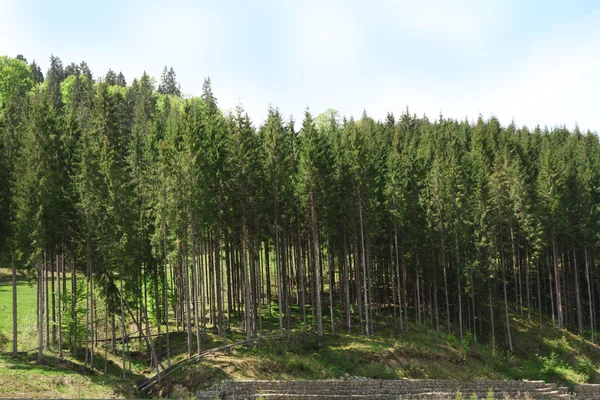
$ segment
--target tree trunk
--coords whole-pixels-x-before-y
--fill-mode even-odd
[[[447,265],[446,261],[444,245],[442,244],[442,261],[443,271],[444,285],[444,289],[446,308],[447,330],[449,335],[451,333],[450,322],[450,314],[449,295],[449,291],[447,281]],[[443,243],[443,239],[442,242]]]
[[[539,326],[540,331],[542,331],[543,327],[542,312],[542,303],[541,292],[540,271],[540,267],[539,260],[536,267],[537,283],[538,308]]]
[[[105,286],[105,340],[104,345],[105,349],[104,356],[104,374],[106,375],[107,371],[108,361],[108,346],[109,348],[108,339],[109,314],[109,302],[108,285],[108,281]]]
[[[331,330],[332,336],[334,333],[334,296],[333,296],[335,284],[334,283],[333,259],[332,254],[332,247],[328,246],[327,253],[327,261],[329,272],[329,290],[330,312],[330,316]]]
[[[550,294],[551,305],[552,319],[553,327],[556,327],[555,313],[554,300],[554,294],[552,284],[552,273],[550,265],[548,264],[549,289],[548,291]]]
[[[531,295],[530,286],[529,267],[530,263],[529,254],[529,250],[527,246],[526,248],[525,263],[525,273],[526,297],[528,313],[528,322],[531,326],[532,323],[531,316]]]
[[[58,335],[59,355],[60,359],[63,359],[62,334],[62,297],[64,294],[61,289],[61,273],[63,273],[63,277],[64,279],[65,260],[64,251],[64,247],[63,247],[60,258],[60,268],[57,272],[58,284]]]
[[[192,223],[191,226],[192,259],[192,294],[194,314],[194,328],[196,333],[197,351],[198,357],[201,352],[201,343],[199,321],[198,287],[197,271],[196,258],[196,247],[195,234],[194,223]]]
[[[277,200],[275,196],[275,250],[276,266],[275,264],[276,272],[276,277],[278,296],[278,306],[279,328],[280,334],[283,334],[283,315],[282,292],[282,278],[280,258],[280,253],[279,230],[278,211]]]
[[[556,297],[556,301],[558,320],[558,329],[562,330],[564,325],[563,316],[562,298],[561,289],[561,285],[559,272],[558,259],[558,255],[556,243],[556,239],[554,237],[552,241],[553,255],[554,269],[555,281]]]
[[[475,295],[475,290],[473,274],[473,263],[470,263],[470,272],[471,290],[472,312],[473,333],[474,337],[474,341],[477,342],[477,335],[476,316]]]
[[[346,231],[344,227],[343,238],[343,246],[341,258],[340,262],[341,261],[343,265],[344,294],[346,313],[345,311],[348,333],[352,332],[351,331],[351,316],[350,293],[350,281],[348,267],[348,261],[346,258],[347,248]]]
[[[17,312],[17,280],[16,265],[14,261],[14,256],[13,254],[11,259],[12,269],[12,302],[13,336],[13,348],[12,350],[14,355],[16,356],[18,351],[18,335]]]
[[[269,332],[271,329],[272,305],[271,279],[270,260],[268,238],[264,243],[265,272],[266,278],[266,288],[268,315],[269,315],[268,322],[268,326]]]
[[[87,267],[86,276],[87,280],[86,291],[86,331],[85,354],[85,360],[84,364],[87,368],[89,361],[89,349],[91,329],[90,328],[90,311],[91,279],[91,262],[90,241],[89,236],[86,242],[86,261]],[[124,279],[121,275],[119,279]]]
[[[169,302],[168,298],[169,286],[169,273],[167,239],[166,212],[166,188],[163,184],[163,211],[162,215],[163,253],[163,267],[164,272],[163,287],[163,296],[164,306],[163,304],[165,327],[165,332],[168,368],[171,366],[170,339],[169,336]]]
[[[584,253],[586,269],[586,277],[588,292],[588,297],[589,309],[590,319],[591,341],[593,343],[595,343],[595,320],[593,310],[592,292],[590,275],[589,260],[588,256],[587,247],[584,248]]]
[[[189,279],[188,256],[188,247],[187,242],[184,241],[182,245],[182,254],[183,258],[182,267],[183,282],[184,288],[185,314],[186,314],[185,318],[187,339],[188,357],[189,359],[191,357],[193,352],[192,347],[192,330],[191,323],[190,290]]]
[[[416,280],[415,278],[416,284],[416,306],[417,322],[420,326],[421,322],[421,302],[420,295],[421,297],[420,290],[420,264],[418,255],[417,255],[415,251],[416,259]],[[436,291],[436,296],[437,294],[437,289]]]
[[[55,344],[57,340],[56,311],[56,286],[55,277],[56,273],[55,271],[57,267],[58,263],[58,256],[53,255],[51,259],[52,259],[51,264],[51,283],[52,297],[51,301],[52,307],[52,344]]]
[[[43,343],[44,339],[43,334],[43,321],[44,307],[43,284],[43,277],[42,266],[39,260],[37,264],[38,274],[38,283],[37,287],[38,295],[38,333],[38,362],[43,362],[43,349],[44,351]]]
[[[125,344],[127,340],[125,340],[126,336],[125,324],[124,311],[124,303],[123,296],[120,296],[120,308],[121,330],[121,337],[123,338],[122,343],[122,379],[125,380],[126,376],[126,363],[125,348]],[[120,272],[119,270],[119,274],[120,290],[123,294],[123,279],[122,266]]]
[[[490,318],[492,334],[492,351],[495,352],[495,326],[494,319],[493,304],[492,299],[491,280],[490,276],[491,274],[491,270],[489,270],[488,273],[488,297],[490,314]]]
[[[44,271],[44,275],[43,282],[44,280],[44,285],[42,289],[44,293],[45,307],[45,315],[46,345],[46,349],[50,349],[51,345],[50,338],[50,328],[49,295],[49,281],[48,266],[47,253],[44,249],[44,262],[43,267]]]
[[[246,338],[249,342],[252,336],[251,321],[251,316],[252,308],[250,298],[250,282],[249,269],[247,257],[247,243],[248,239],[245,215],[242,219],[242,244],[241,255],[242,272],[244,276],[244,300],[245,318]],[[282,320],[281,309],[279,307],[280,333],[282,333]],[[278,280],[278,294],[280,295],[281,291],[280,287],[280,283]],[[281,298],[279,295],[279,306],[281,307]]]
[[[305,282],[304,261],[301,256],[302,250],[301,241],[300,224],[298,212],[296,209],[297,246],[296,244],[297,262],[297,268],[299,291],[299,300],[302,319],[305,328],[307,323],[306,314],[306,310],[305,306],[306,300],[305,298],[306,294]]]
[[[365,325],[366,329],[365,332],[366,336],[370,336],[369,308],[368,290],[367,271],[367,267],[365,246],[364,229],[361,194],[359,187],[358,192],[359,211],[360,225],[361,247],[362,264],[363,280],[364,298],[365,320]]]
[[[459,306],[458,310],[459,332],[460,342],[462,347],[463,339],[463,333],[462,310],[462,302],[461,285],[460,262],[460,256],[458,236],[456,232],[455,233],[456,260],[457,264],[457,279],[458,301],[458,306]]]
[[[503,288],[505,309],[506,328],[509,351],[514,354],[514,352],[512,341],[510,326],[510,321],[508,309],[508,301],[506,281],[505,270],[505,264],[503,244],[501,239],[501,264],[503,284]]]
[[[321,279],[320,274],[320,257],[319,234],[317,226],[317,214],[314,193],[310,193],[311,213],[311,224],[313,239],[313,250],[314,254],[313,261],[313,269],[315,298],[317,317],[317,327],[319,343],[322,347],[323,334],[322,323],[322,313],[321,302],[320,283]]]
[[[398,296],[399,315],[400,329],[401,332],[404,331],[403,320],[403,313],[402,306],[403,308],[402,299],[402,293],[400,275],[400,267],[398,249],[398,238],[397,229],[394,225],[394,238],[395,258],[396,276],[397,280]]]
[[[508,309],[508,301],[507,290],[505,269],[506,269],[504,253],[504,246],[502,236],[500,238],[500,246],[501,264],[503,284],[503,288],[505,309],[505,316],[506,324],[507,340],[510,353],[514,353],[512,342],[511,332],[510,327],[510,321]]]
[[[214,241],[215,275],[215,282],[217,314],[218,335],[223,338],[224,343],[225,345],[225,332],[223,328],[223,306],[221,278],[221,259],[220,236],[219,232],[216,231]]]
[[[577,318],[580,337],[584,337],[583,323],[583,319],[581,303],[580,287],[579,278],[579,272],[575,247],[573,247],[573,263],[575,271],[574,272],[575,279],[576,299],[576,304]]]
[[[75,271],[75,265],[74,250],[73,248],[72,261],[72,274],[71,272],[72,287],[71,294],[72,292],[71,313],[73,327],[72,331],[73,339],[73,358],[76,358],[77,352],[77,332],[78,328],[76,307],[77,305],[77,279]]]

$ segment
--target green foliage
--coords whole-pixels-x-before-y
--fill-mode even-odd
[[[448,349],[452,363],[469,363],[477,352],[489,362],[490,371],[514,377],[542,375],[573,382],[593,377],[598,360],[571,354],[573,338],[567,330],[543,345],[519,333],[563,315],[558,324],[587,337],[594,333],[598,266],[600,251],[600,142],[595,134],[560,128],[531,130],[502,124],[496,118],[459,121],[441,116],[435,120],[404,113],[377,121],[365,113],[358,119],[342,117],[332,108],[314,118],[307,108],[298,132],[293,119],[284,121],[283,111],[270,107],[265,121],[255,126],[240,104],[230,115],[220,111],[210,78],[205,80],[200,97],[183,98],[173,68],[164,70],[159,84],[146,74],[127,85],[124,75],[111,70],[96,83],[86,63],[64,65],[53,55],[45,81],[38,68],[19,59],[0,57],[0,98],[3,115],[0,122],[0,261],[26,270],[48,258],[65,257],[68,268],[90,280],[112,315],[121,313],[120,300],[142,325],[148,313],[153,333],[174,319],[185,326],[191,353],[192,334],[200,331],[190,319],[241,335],[236,324],[243,320],[247,339],[277,328],[291,330],[300,323],[322,330],[322,313],[332,317],[332,330],[349,329],[371,334],[394,321],[393,331],[413,340],[432,333],[436,343],[413,347],[427,357],[440,356],[438,345]],[[445,373],[423,362],[401,368],[365,361],[363,349],[345,352],[319,351],[309,363],[296,358],[290,366],[316,376],[351,370],[356,362],[361,374],[377,376],[428,376]],[[314,354],[313,343],[291,345],[285,340],[266,344],[267,351],[283,359],[293,353]],[[542,359],[526,361],[520,371],[513,361],[539,346]],[[73,316],[65,315],[66,341],[73,332]],[[561,364],[549,351],[556,350],[567,359]],[[361,343],[375,353],[382,353],[376,344]],[[78,317],[85,301],[78,297]]]
[[[76,296],[76,308],[72,310],[73,300],[73,292],[70,290],[62,294],[61,298],[62,306],[65,311],[62,315],[62,328],[63,338],[66,348],[70,348],[75,344],[80,347],[85,342],[86,334],[85,318],[86,312],[85,305],[86,307],[86,286],[85,282],[81,279],[77,281]]]
[[[2,117],[1,113],[5,103],[12,101],[15,96],[21,95],[21,96],[32,88],[34,83],[32,74],[27,64],[21,60],[10,58],[6,56],[0,56],[0,117]]]
[[[62,102],[67,106],[71,105],[71,100],[72,94],[74,90],[74,86],[78,85],[81,86],[85,86],[88,82],[87,77],[83,75],[69,75],[65,80],[61,82],[60,87],[62,98]]]

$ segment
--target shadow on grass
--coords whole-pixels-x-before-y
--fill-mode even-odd
[[[26,379],[35,379],[36,374],[44,375],[55,374],[58,376],[85,376],[96,384],[102,385],[111,389],[116,395],[130,397],[136,394],[133,388],[133,382],[144,379],[144,375],[138,373],[126,371],[126,380],[121,380],[123,369],[113,361],[109,359],[105,359],[103,355],[99,354],[94,355],[94,368],[87,367],[82,364],[83,360],[79,357],[75,360],[67,358],[62,359],[56,355],[52,354],[45,354],[42,361],[38,361],[36,353],[19,353],[18,355],[6,354],[0,356],[0,360],[4,361],[8,370],[26,371],[25,375]],[[78,355],[84,355],[84,349],[78,349]],[[106,361],[107,373],[104,373],[104,367]]]

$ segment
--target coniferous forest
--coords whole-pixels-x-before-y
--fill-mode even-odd
[[[207,77],[200,97],[183,96],[173,68],[166,68],[158,81],[146,74],[131,81],[113,71],[95,77],[85,62],[66,65],[53,55],[45,75],[37,64],[21,57],[0,57],[0,266],[13,269],[13,352],[19,351],[16,278],[25,274],[37,283],[37,327],[39,360],[49,348],[61,355],[85,352],[85,365],[94,365],[94,354],[112,349],[127,359],[126,336],[138,336],[157,371],[171,363],[170,332],[186,332],[188,357],[201,352],[207,330],[216,333],[226,344],[231,328],[243,330],[247,338],[299,328],[314,329],[320,338],[334,331],[355,331],[374,336],[383,324],[401,332],[409,322],[452,333],[462,341],[465,335],[511,352],[520,344],[512,340],[509,313],[516,313],[533,325],[553,324],[595,341],[600,301],[600,144],[597,134],[558,127],[521,127],[507,121],[481,117],[475,121],[421,117],[399,109],[376,121],[365,112],[358,118],[340,115],[333,108],[314,116],[308,108],[298,122],[272,106],[265,121],[251,121],[241,105],[231,112],[223,112]]]

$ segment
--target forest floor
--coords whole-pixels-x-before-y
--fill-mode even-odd
[[[501,317],[496,322],[498,348],[494,351],[489,344],[477,343],[469,333],[461,345],[456,336],[443,331],[431,331],[428,325],[410,324],[404,332],[395,332],[389,326],[380,326],[375,336],[364,337],[356,327],[351,334],[339,326],[332,336],[329,324],[324,324],[325,336],[321,347],[314,329],[298,329],[282,336],[267,336],[254,344],[235,347],[227,351],[215,353],[185,366],[166,378],[150,392],[150,396],[186,398],[198,390],[208,388],[226,379],[337,379],[344,375],[385,379],[403,378],[472,379],[538,379],[570,386],[576,383],[600,383],[600,347],[567,331],[557,331],[546,319],[544,329],[540,331],[536,314],[532,314],[533,323],[529,325],[526,315],[512,314],[511,327],[515,352],[507,353]],[[122,398],[141,397],[135,390],[135,385],[152,375],[147,355],[135,340],[126,379],[120,379],[122,374],[120,353],[108,352],[106,360],[107,371],[104,375],[105,353],[102,346],[95,355],[95,369],[84,367],[84,350],[79,348],[76,360],[65,348],[65,360],[58,359],[57,349],[46,351],[44,363],[37,363],[36,286],[20,276],[18,288],[19,356],[9,355],[12,345],[9,339],[0,350],[0,397],[91,398]],[[0,270],[0,338],[12,338],[11,286],[5,270]],[[173,361],[185,359],[187,352],[187,335],[172,328],[171,338]],[[206,349],[222,345],[222,340],[209,330],[201,346]],[[227,332],[229,342],[241,341],[245,336],[241,330],[233,329]],[[278,318],[271,318],[270,325],[277,329]]]
[[[190,364],[165,379],[154,389],[153,394],[161,396],[180,396],[216,385],[223,379],[297,379],[301,380],[320,379],[338,379],[343,376],[365,377],[380,379],[416,378],[471,380],[476,379],[539,379],[571,387],[577,383],[600,383],[600,347],[566,331],[560,332],[547,325],[541,333],[537,324],[529,324],[526,319],[513,315],[512,324],[515,353],[500,349],[493,351],[491,346],[477,343],[469,336],[462,346],[454,335],[442,332],[430,331],[427,326],[411,324],[405,332],[393,334],[389,329],[370,337],[361,336],[360,332],[344,333],[341,328],[335,335],[325,334],[323,346],[319,347],[317,335],[312,331],[296,331],[283,338],[273,337],[248,346],[236,347],[226,352],[211,354],[197,363]],[[504,336],[496,338],[503,344]]]

